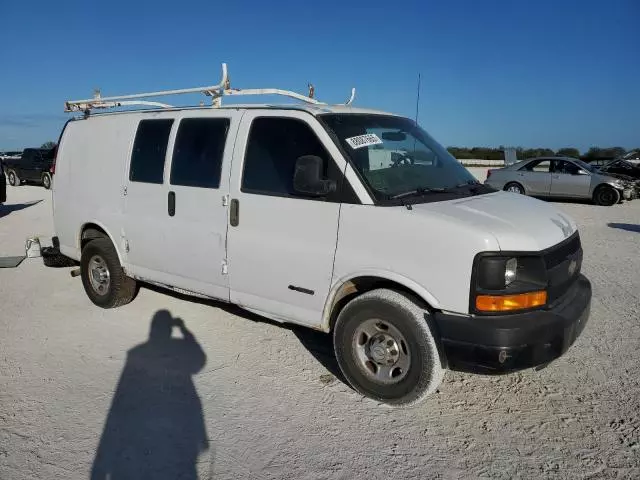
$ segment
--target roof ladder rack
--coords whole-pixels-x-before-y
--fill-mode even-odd
[[[201,93],[212,98],[212,108],[221,106],[223,96],[257,95],[278,95],[296,99],[310,104],[323,105],[327,104],[314,99],[314,85],[309,85],[309,96],[286,90],[272,88],[258,89],[231,89],[226,63],[222,63],[222,81],[216,85],[183,89],[151,92],[118,96],[102,97],[100,91],[96,90],[93,98],[89,99],[69,101],[65,101],[64,112],[71,112],[81,111],[88,115],[91,110],[97,109],[114,108],[122,106],[144,106],[164,108],[174,108],[174,106],[154,101],[142,100],[147,98],[174,95]],[[349,99],[344,105],[351,105],[355,97],[355,88],[353,88]]]

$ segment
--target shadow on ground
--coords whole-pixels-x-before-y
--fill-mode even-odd
[[[197,479],[196,466],[199,454],[207,451],[209,447],[201,402],[192,379],[206,364],[206,354],[180,318],[174,318],[167,310],[160,310],[153,316],[148,340],[128,350],[126,362],[116,389],[93,464],[90,478],[94,480],[121,479]],[[181,333],[182,338],[171,337],[175,328]]]
[[[636,233],[640,233],[640,225],[623,223],[608,223],[608,226],[612,228],[617,229],[623,230]]]
[[[10,214],[10,213],[22,210],[42,202],[42,200],[37,200],[35,201],[26,203],[14,204],[0,204],[0,218],[2,218]]]
[[[170,290],[150,285],[145,285],[142,287],[163,294],[169,295],[185,301],[206,305],[217,308],[247,320],[255,322],[266,323],[290,330],[315,359],[328,371],[343,383],[351,388],[341,372],[334,353],[333,344],[331,335],[304,327],[290,324],[282,324],[242,309],[234,305],[210,299],[204,299],[181,294]]]

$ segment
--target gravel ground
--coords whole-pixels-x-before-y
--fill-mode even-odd
[[[328,337],[315,332],[280,326],[221,304],[190,300],[144,288],[132,304],[108,312],[93,306],[85,296],[80,280],[71,278],[67,269],[45,268],[40,259],[27,259],[16,269],[0,269],[0,480],[98,478],[171,478],[261,479],[446,478],[640,478],[640,200],[606,209],[578,203],[556,205],[579,222],[585,252],[584,273],[593,281],[594,293],[591,318],[582,336],[567,354],[541,371],[529,370],[507,376],[487,377],[448,372],[440,390],[417,408],[394,410],[361,397],[336,377],[337,372]],[[50,193],[38,187],[8,188],[9,204],[0,207],[0,255],[21,255],[27,235],[53,233]],[[170,319],[182,318],[187,336],[168,339]],[[156,467],[147,477],[138,469],[144,465]],[[152,318],[155,342],[148,341]],[[480,177],[486,169],[475,170]]]

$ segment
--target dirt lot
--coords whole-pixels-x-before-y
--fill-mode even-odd
[[[136,300],[123,308],[105,311],[93,306],[85,296],[80,280],[71,278],[67,269],[44,268],[41,259],[27,259],[16,269],[0,269],[0,479],[82,479],[90,477],[119,479],[142,464],[154,463],[161,469],[147,478],[193,478],[194,464],[200,478],[380,479],[427,478],[640,478],[640,200],[605,209],[585,204],[556,204],[579,222],[585,252],[584,273],[593,281],[594,295],[591,318],[583,335],[565,356],[544,369],[491,378],[449,372],[438,393],[416,408],[397,411],[360,397],[333,374],[337,372],[328,338],[321,334],[280,326],[220,304],[187,300],[144,288]],[[21,254],[26,236],[53,234],[50,193],[38,187],[9,188],[7,205],[0,207],[0,256]],[[167,353],[148,342],[151,319],[167,320],[170,316],[181,318],[196,342],[165,341]]]

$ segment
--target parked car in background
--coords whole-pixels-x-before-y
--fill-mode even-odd
[[[6,196],[6,177],[4,172],[3,163],[1,159],[0,162],[0,204],[5,202],[7,197]]]
[[[589,165],[597,168],[601,172],[610,175],[622,175],[631,178],[640,180],[640,166],[622,158],[618,158],[610,161],[599,163],[589,162]]]
[[[55,149],[26,148],[23,152],[21,158],[17,159],[5,159],[6,173],[8,181],[11,186],[17,186],[27,182],[39,183],[47,189],[51,188],[53,172],[53,166]]]
[[[633,183],[600,172],[597,167],[593,166],[574,158],[566,157],[541,157],[522,161],[510,166],[500,169],[489,170],[485,184],[497,189],[538,197],[553,198],[592,199],[597,205],[611,206],[625,199],[630,200],[633,196]]]
[[[594,165],[590,161],[590,165],[595,166],[600,173],[620,179],[633,185],[634,193],[635,198],[640,198],[640,164],[635,164],[621,156],[620,158],[606,162],[601,165]]]
[[[19,159],[21,156],[22,152],[20,151],[2,151],[4,152],[0,152],[0,161],[6,160]]]

